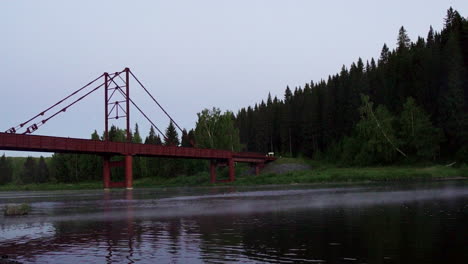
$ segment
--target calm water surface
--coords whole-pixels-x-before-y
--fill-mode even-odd
[[[0,193],[0,206],[9,203],[30,203],[33,209],[30,215],[19,217],[0,217],[0,253],[22,263],[464,263],[468,263],[468,181],[411,184],[332,186],[286,186],[241,188],[235,187],[159,189],[149,189],[126,191],[6,192]]]

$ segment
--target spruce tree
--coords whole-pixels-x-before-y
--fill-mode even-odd
[[[6,184],[11,182],[12,180],[12,166],[10,161],[6,158],[5,154],[4,153],[0,159],[0,185]]]
[[[139,128],[137,123],[135,123],[135,127],[134,132],[132,138],[132,142],[135,143],[142,143],[142,139],[139,132]]]
[[[40,156],[39,163],[38,161],[37,167],[37,171],[34,176],[35,176],[34,183],[44,183],[48,181],[49,181],[49,172],[48,167],[43,156]]]
[[[141,178],[143,173],[142,172],[142,157],[134,156],[133,159],[133,175],[135,179]],[[140,135],[139,128],[137,123],[135,123],[135,127],[134,132],[132,136],[132,143],[142,144],[142,139]]]
[[[397,44],[397,49],[398,51],[402,51],[407,49],[410,47],[411,43],[411,41],[407,33],[406,29],[402,26],[401,27],[399,30]]]
[[[186,130],[187,129],[183,129],[182,133],[181,142],[181,146],[184,147],[191,147],[191,145],[188,133]]]
[[[179,146],[180,143],[177,131],[176,130],[175,126],[174,126],[172,121],[171,120],[165,132],[165,136],[164,145],[169,146]]]
[[[30,156],[28,156],[23,165],[23,169],[21,177],[21,180],[23,184],[28,184],[33,183],[37,176],[36,176],[38,171],[37,169],[37,165],[35,159]]]
[[[379,65],[380,67],[383,63],[384,64],[388,63],[390,55],[390,51],[386,44],[384,44],[382,49],[381,52],[379,61]]]

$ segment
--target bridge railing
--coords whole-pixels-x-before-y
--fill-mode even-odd
[[[225,150],[191,148],[172,146],[155,145],[131,143],[104,141],[85,139],[29,135],[0,133],[0,149],[7,150],[50,152],[66,152],[95,154],[122,155],[152,156],[167,157],[191,158],[200,159],[227,159],[232,158],[233,153]]]

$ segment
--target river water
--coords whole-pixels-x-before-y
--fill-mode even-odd
[[[468,263],[468,181],[445,181],[426,183],[384,184],[251,187],[161,188],[135,190],[30,192],[0,192],[0,206],[10,203],[30,203],[33,209],[28,216],[10,217],[0,216],[0,254],[22,263],[464,263]]]

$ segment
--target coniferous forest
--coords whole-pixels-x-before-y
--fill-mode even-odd
[[[132,141],[136,143],[224,149],[236,151],[240,150],[264,153],[275,152],[275,156],[308,157],[343,166],[355,166],[436,163],[466,164],[468,160],[468,20],[450,7],[444,20],[444,28],[439,32],[430,27],[426,37],[411,41],[404,27],[400,28],[396,38],[396,48],[392,50],[384,44],[379,58],[364,62],[361,58],[348,67],[343,66],[340,72],[320,81],[307,83],[302,87],[286,87],[283,98],[271,96],[252,107],[243,108],[235,115],[227,110],[224,114],[216,108],[199,112],[196,127],[188,132],[183,130],[180,137],[171,122],[162,138],[152,128],[143,140],[137,124],[132,132]],[[55,153],[51,158],[22,158],[0,157],[0,185],[9,183],[20,184],[51,182],[101,181],[102,161],[101,157],[93,155]],[[135,179],[151,177],[172,177],[178,175],[191,175],[209,169],[206,161],[135,157],[133,167]],[[112,126],[108,134],[111,141],[125,141],[125,130]],[[123,171],[116,169],[112,171],[113,180],[123,179]],[[99,140],[104,139],[95,130],[90,139]]]
[[[426,37],[411,41],[404,27],[400,28],[396,40],[396,49],[391,50],[384,44],[379,58],[364,62],[360,58],[349,67],[343,66],[340,72],[323,80],[307,83],[302,87],[286,88],[283,99],[268,95],[266,102],[262,101],[254,106],[241,109],[237,114],[236,123],[240,131],[240,139],[247,151],[266,152],[274,152],[283,155],[313,157],[319,159],[326,159],[342,165],[367,165],[437,161],[453,161],[466,162],[468,158],[468,20],[464,18],[456,11],[450,8],[444,21],[444,28],[439,33],[431,27]]]

